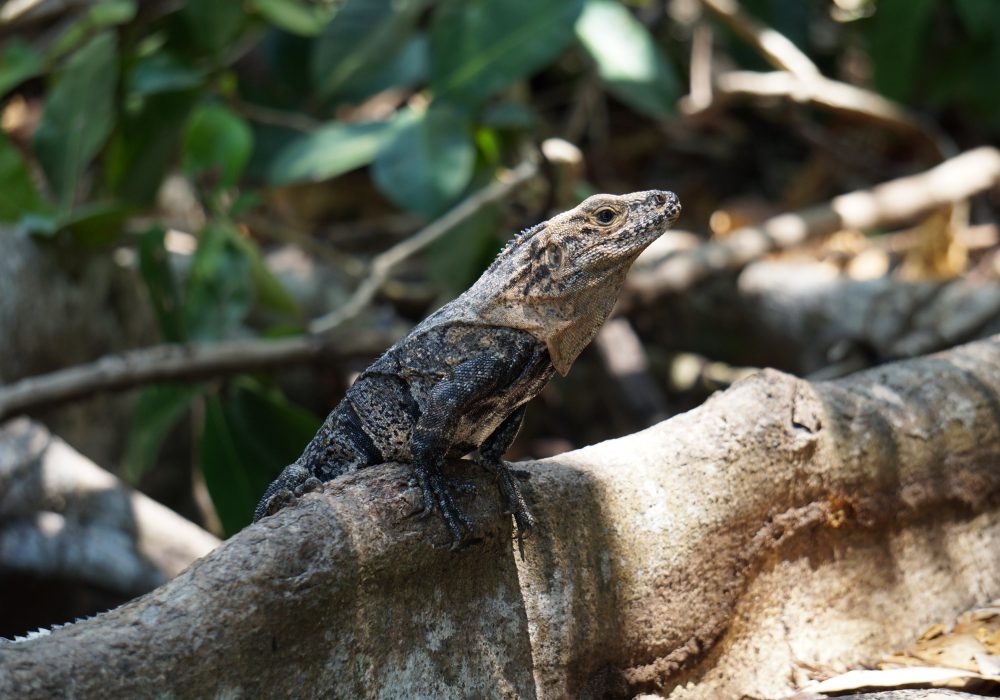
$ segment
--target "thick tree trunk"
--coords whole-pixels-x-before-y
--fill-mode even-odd
[[[541,524],[518,560],[490,481],[476,474],[479,493],[468,507],[483,524],[483,542],[456,553],[446,549],[447,535],[437,518],[416,518],[421,505],[404,466],[380,466],[336,481],[296,506],[248,528],[158,590],[109,613],[26,642],[0,645],[0,695],[305,697],[312,696],[567,697],[659,691],[676,698],[783,697],[818,669],[834,671],[893,650],[928,624],[1000,594],[1000,392],[1000,336],[935,356],[888,365],[835,382],[813,384],[772,371],[761,372],[690,412],[634,435],[529,465],[533,476],[525,489]]]

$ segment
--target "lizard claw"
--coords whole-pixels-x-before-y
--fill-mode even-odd
[[[475,492],[475,487],[471,483],[450,479],[440,474],[431,472],[424,468],[418,466],[415,470],[416,479],[423,496],[424,508],[419,517],[427,517],[437,507],[452,537],[452,550],[460,547],[464,539],[462,533],[463,528],[470,533],[475,530],[475,525],[455,502],[451,493],[450,489],[454,488],[465,493]]]
[[[512,469],[504,460],[485,461],[484,466],[495,474],[500,491],[504,498],[507,511],[513,514],[517,531],[516,536],[519,546],[523,546],[523,539],[529,536],[536,523],[534,516],[530,513],[517,480],[526,480],[531,477],[528,471]]]

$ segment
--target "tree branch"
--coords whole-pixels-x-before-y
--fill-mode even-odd
[[[47,405],[73,400],[100,391],[115,391],[161,381],[191,381],[241,372],[337,359],[380,352],[399,337],[398,333],[376,330],[367,330],[335,338],[309,335],[277,340],[232,341],[209,344],[163,345],[106,356],[90,364],[80,365],[21,380],[0,388],[0,419]]]
[[[886,182],[869,190],[860,190],[834,198],[831,202],[771,218],[759,225],[738,229],[722,240],[709,242],[693,250],[677,252],[659,260],[656,245],[650,247],[640,258],[627,286],[630,298],[648,302],[660,295],[687,289],[714,272],[737,269],[770,252],[790,248],[843,229],[870,229],[915,218],[997,186],[1000,181],[1000,151],[991,147],[981,147],[958,155],[924,172]]]
[[[373,467],[336,480],[298,504],[243,530],[171,582],[122,608],[28,641],[0,646],[0,695],[81,697],[226,694],[244,696],[408,694],[426,696],[481,693],[513,696],[631,695],[652,690],[675,697],[785,697],[815,669],[856,662],[896,647],[926,625],[1000,593],[1000,569],[992,555],[1000,539],[1000,337],[938,355],[889,365],[836,382],[813,384],[769,370],[754,376],[692,411],[641,433],[529,465],[532,476],[525,489],[541,524],[520,562],[512,551],[509,519],[496,512],[498,498],[487,475],[472,471],[480,496],[462,499],[482,527],[483,543],[453,554],[440,519],[414,517],[423,506],[404,466]]]
[[[789,72],[797,77],[805,79],[819,76],[820,72],[813,62],[792,42],[774,29],[762,24],[746,14],[735,0],[701,0],[702,5],[748,43],[770,63],[777,68]]]

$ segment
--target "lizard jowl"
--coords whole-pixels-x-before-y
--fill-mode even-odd
[[[266,491],[255,512],[255,522],[293,502],[297,497],[344,473],[390,461],[411,463],[427,512],[437,507],[457,545],[475,526],[452,498],[449,481],[439,470],[445,459],[477,452],[477,462],[494,475],[521,537],[536,524],[512,471],[502,457],[518,432],[527,402],[537,395],[556,371],[563,376],[612,311],[628,271],[637,256],[676,221],[682,207],[673,192],[654,190],[620,195],[595,194],[576,207],[528,229],[511,240],[481,277],[461,296],[437,310],[362,372],[297,460],[285,468]]]

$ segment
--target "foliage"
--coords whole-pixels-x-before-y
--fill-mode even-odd
[[[279,187],[324,182],[364,168],[373,187],[398,208],[429,217],[440,215],[518,154],[521,145],[551,132],[549,117],[531,94],[540,85],[558,85],[567,112],[575,90],[584,85],[602,84],[614,109],[632,111],[637,119],[670,120],[682,89],[677,58],[687,54],[664,15],[649,12],[651,5],[610,0],[270,0],[200,0],[164,5],[158,13],[139,13],[136,0],[97,0],[42,46],[19,36],[5,40],[0,50],[0,98],[38,98],[42,116],[30,135],[0,133],[0,221],[24,232],[70,238],[102,255],[109,243],[133,246],[165,341],[202,342],[302,326],[305,320],[293,299],[269,272],[243,222],[244,213]],[[1000,5],[992,0],[870,0],[843,29],[845,47],[866,40],[876,87],[889,97],[970,110],[993,128],[1000,128],[1000,92],[993,86],[1000,63]],[[315,424],[264,384],[243,377],[226,386],[154,387],[139,400],[127,461],[128,471],[136,479],[151,465],[164,438],[196,402],[203,406],[201,456],[207,482],[227,531],[244,524],[264,483],[300,449]],[[430,276],[458,286],[470,280],[493,253],[498,212],[489,209],[465,224],[430,251]],[[206,214],[195,254],[182,274],[166,250],[166,224],[156,223],[155,197],[170,174],[186,178]],[[772,0],[746,0],[746,6],[822,62],[836,61],[827,48],[810,45],[809,23],[827,4]],[[386,93],[399,95],[394,108],[374,115],[357,107]],[[723,48],[740,58],[740,39],[726,35]],[[262,307],[276,327],[250,323]]]

